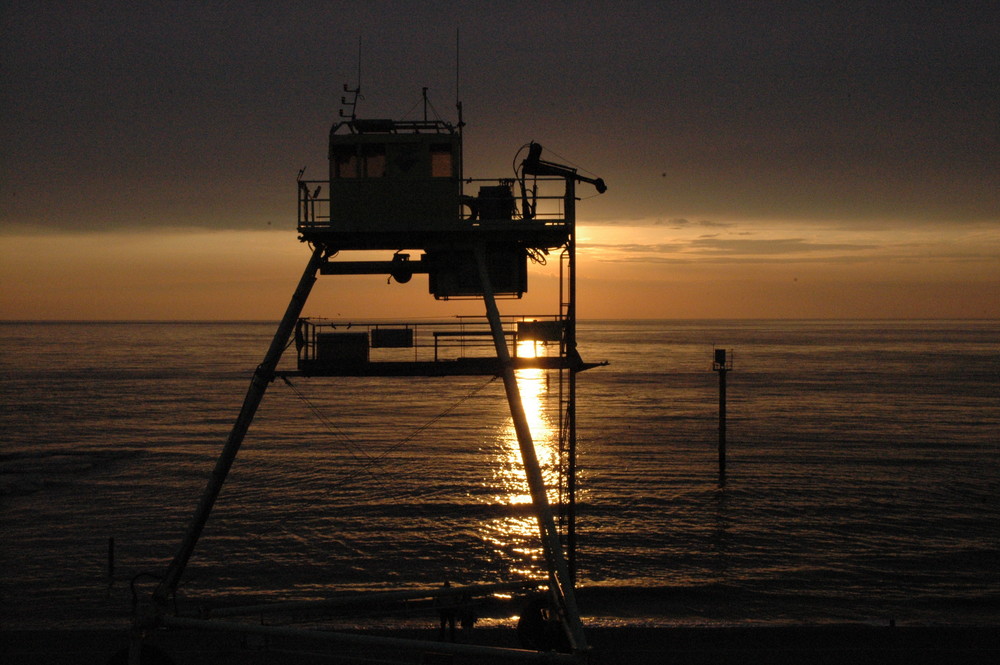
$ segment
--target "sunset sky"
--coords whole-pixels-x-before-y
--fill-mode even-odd
[[[273,319],[280,316],[309,255],[295,234],[296,173],[325,180],[327,132],[339,113],[343,83],[356,84],[361,39],[361,117],[420,117],[421,88],[427,86],[435,115],[455,121],[456,30],[460,32],[459,96],[464,103],[466,176],[509,177],[515,152],[530,139],[543,144],[548,157],[605,178],[610,190],[598,197],[582,186],[578,213],[581,318],[1000,318],[1000,13],[995,2],[422,2],[6,2],[1,3],[0,76],[0,319]],[[322,278],[306,312],[318,316],[433,316],[476,311],[482,305],[434,302],[422,278],[403,286],[376,278]],[[551,269],[533,276],[527,303],[503,305],[505,312],[548,310],[555,277]]]

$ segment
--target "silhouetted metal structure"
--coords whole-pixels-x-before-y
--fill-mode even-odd
[[[733,364],[732,352],[727,353],[726,349],[714,349],[713,371],[717,372],[719,376],[719,419],[718,468],[719,482],[720,486],[725,485],[726,478],[726,376],[728,371],[732,370]]]
[[[177,616],[171,609],[172,598],[268,385],[280,374],[317,377],[498,375],[503,379],[548,568],[549,612],[561,626],[567,655],[434,642],[433,651],[458,655],[505,655],[515,658],[576,659],[588,649],[574,595],[575,540],[576,374],[595,365],[584,363],[576,350],[575,208],[577,184],[587,182],[603,193],[604,181],[582,176],[573,168],[540,159],[542,147],[532,142],[513,179],[465,180],[462,169],[462,126],[435,120],[404,121],[356,118],[353,112],[334,125],[329,136],[329,180],[298,180],[298,234],[313,250],[264,358],[254,373],[243,406],[217,461],[179,548],[154,592],[151,607],[136,620],[137,632],[148,626],[171,626],[284,634],[295,629],[222,623],[210,618]],[[354,324],[348,331],[329,321],[299,318],[318,275],[384,274],[406,283],[416,274],[428,274],[429,293],[437,299],[480,298],[485,305],[485,318],[462,317],[448,322]],[[558,531],[520,397],[515,371],[523,367],[559,371],[562,439],[566,442],[565,535]],[[540,317],[502,317],[496,299],[520,297],[528,288],[527,260],[560,251],[560,290],[558,312]],[[309,603],[282,603],[213,611],[215,617],[321,607],[343,602],[341,598]],[[509,584],[406,592],[409,596],[434,598],[533,586],[522,581]],[[555,355],[527,358],[517,356],[517,341],[543,341],[558,349]],[[302,638],[365,645],[365,639],[328,632],[298,631]],[[278,373],[282,353],[293,341],[297,351],[297,370]],[[343,254],[358,250],[392,252],[383,260],[344,260]],[[401,644],[407,640],[383,640],[382,646],[426,648],[426,643]]]

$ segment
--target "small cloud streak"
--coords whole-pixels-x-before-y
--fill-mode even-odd
[[[850,252],[877,249],[875,245],[850,243],[818,242],[800,238],[750,239],[742,238],[722,238],[714,236],[698,238],[690,242],[689,247],[693,250],[715,255],[780,255],[837,251],[846,251]]]
[[[580,252],[602,263],[655,264],[807,264],[912,263],[916,262],[942,264],[1000,264],[1000,241],[988,228],[979,233],[957,233],[947,228],[928,228],[912,230],[903,239],[895,229],[861,230],[834,227],[809,229],[809,234],[788,233],[803,230],[790,223],[763,224],[757,223],[712,223],[721,232],[697,234],[708,224],[688,225],[674,223],[670,225],[631,226],[627,228],[591,227],[580,241]]]

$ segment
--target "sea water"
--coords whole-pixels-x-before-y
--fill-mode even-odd
[[[578,375],[578,465],[577,578],[585,621],[596,624],[899,623],[996,624],[1000,615],[1000,321],[591,321],[579,324],[579,348],[585,361],[610,363]],[[183,611],[211,598],[306,599],[343,592],[543,578],[543,565],[502,383],[489,377],[291,380],[272,382],[181,583],[178,601]],[[132,582],[141,587],[165,572],[275,329],[274,323],[9,323],[0,325],[0,564],[0,628],[110,626],[127,620]],[[542,371],[523,371],[518,382],[547,482],[557,486],[559,382]],[[735,364],[727,374],[727,475],[723,485],[718,476],[719,375],[712,371],[713,349],[728,349]],[[293,369],[293,351],[281,366]]]

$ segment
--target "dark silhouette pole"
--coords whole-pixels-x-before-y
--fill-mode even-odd
[[[726,480],[726,374],[732,367],[731,357],[727,360],[726,349],[715,349],[713,368],[719,375],[719,430],[718,463],[719,485],[724,487]]]

